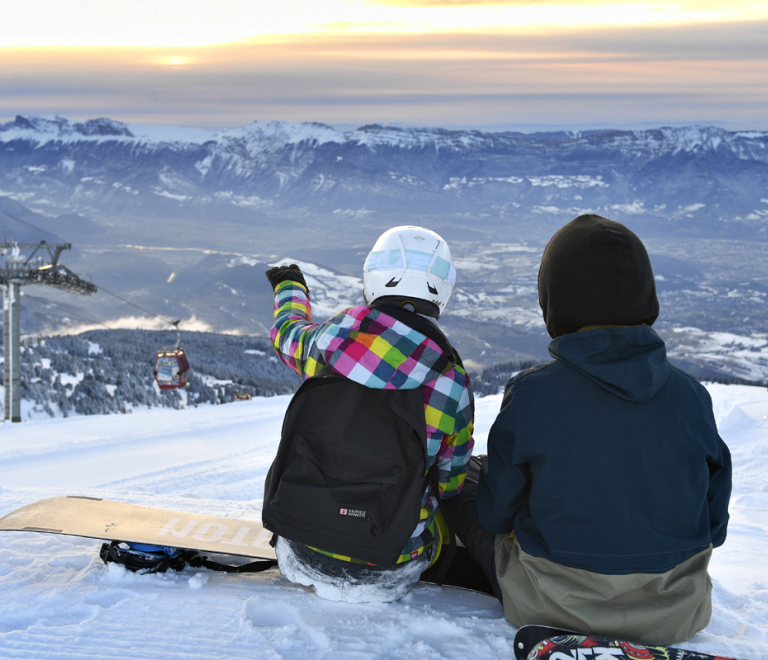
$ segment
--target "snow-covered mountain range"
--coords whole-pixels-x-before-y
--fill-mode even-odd
[[[394,213],[411,215],[468,214],[488,222],[514,217],[564,219],[589,209],[620,219],[624,217],[716,230],[721,223],[738,223],[741,235],[764,235],[768,221],[768,132],[732,132],[704,126],[636,131],[604,131],[519,134],[370,125],[344,132],[318,123],[255,122],[245,127],[215,132],[181,128],[129,125],[103,118],[76,123],[63,118],[18,117],[0,128],[0,194],[24,195],[25,202],[47,204],[60,212],[176,214],[200,205],[228,217],[262,217],[257,213],[342,214]]]
[[[361,279],[364,257],[382,231],[398,224],[419,224],[438,231],[451,245],[458,273],[456,292],[441,323],[476,373],[498,362],[547,359],[547,338],[538,305],[536,278],[542,251],[554,231],[581,212],[594,212],[625,223],[642,237],[651,255],[662,308],[657,326],[678,363],[700,376],[768,380],[768,258],[768,131],[730,132],[713,127],[522,134],[369,125],[345,132],[317,123],[260,122],[217,132],[192,128],[125,124],[105,118],[78,122],[62,118],[19,117],[0,126],[0,240],[71,242],[75,249],[62,255],[63,263],[99,286],[99,294],[82,300],[36,287],[24,287],[22,332],[109,327],[160,328],[136,318],[136,310],[108,293],[113,292],[164,318],[182,318],[185,329],[267,335],[271,321],[272,295],[262,271],[277,263],[300,262],[310,277],[315,320],[322,320],[344,307],[362,302]]]

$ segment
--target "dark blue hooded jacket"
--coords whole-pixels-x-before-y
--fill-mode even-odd
[[[507,383],[501,411],[491,430],[488,442],[489,458],[480,479],[477,500],[478,521],[491,533],[513,532],[524,552],[568,566],[606,574],[663,573],[712,545],[716,547],[725,541],[731,483],[730,451],[717,433],[710,397],[702,385],[667,361],[664,342],[651,327],[641,325],[627,328],[599,328],[561,335],[550,343],[550,352],[555,360],[520,373]]]

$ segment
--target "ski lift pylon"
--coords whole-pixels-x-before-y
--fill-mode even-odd
[[[187,386],[188,382],[190,367],[185,351],[181,346],[181,340],[179,327],[180,319],[172,323],[176,330],[177,336],[177,342],[173,348],[163,348],[157,352],[154,365],[154,377],[160,389],[179,389]]]

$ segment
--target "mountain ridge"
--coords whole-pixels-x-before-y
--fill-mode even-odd
[[[764,201],[768,187],[768,132],[734,132],[711,126],[648,129],[640,131],[605,130],[525,134],[369,125],[343,132],[321,123],[258,122],[214,133],[195,129],[143,127],[101,118],[76,123],[58,115],[52,119],[20,116],[0,127],[0,195],[16,196],[42,212],[165,217],[205,207],[225,219],[239,214],[256,219],[259,214],[316,217],[333,214],[394,214],[405,217],[430,215],[484,217],[486,222],[505,221],[511,216],[539,225],[591,211],[621,218],[657,220],[671,230],[692,224],[699,230],[722,231],[722,223],[738,223],[740,232],[765,239],[768,214]]]
[[[354,142],[361,144],[400,144],[423,145],[431,140],[437,144],[452,138],[459,144],[466,145],[471,138],[480,142],[520,140],[581,140],[599,137],[638,135],[655,138],[657,142],[675,140],[680,144],[679,149],[688,150],[709,144],[715,149],[723,141],[768,139],[768,131],[744,130],[731,131],[711,125],[695,124],[680,127],[664,126],[634,130],[614,128],[526,133],[513,131],[482,131],[478,129],[465,129],[433,127],[407,127],[376,124],[367,124],[354,129],[340,130],[320,122],[256,121],[245,126],[229,128],[218,131],[192,129],[210,138],[201,142],[257,137],[290,143],[310,142],[315,144]],[[21,138],[33,139],[38,135],[40,144],[53,140],[88,140],[119,139],[141,142],[174,143],[184,141],[172,135],[181,127],[129,124],[107,118],[99,118],[73,122],[61,115],[49,117],[17,115],[13,121],[0,125],[0,139],[5,142]],[[167,139],[149,137],[149,133],[141,134],[149,128],[169,130]],[[199,139],[189,143],[201,143]]]

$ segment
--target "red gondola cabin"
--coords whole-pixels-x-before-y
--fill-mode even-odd
[[[154,374],[158,386],[162,389],[176,389],[184,387],[188,384],[189,370],[190,370],[189,363],[182,347],[177,349],[164,349],[158,352],[155,359]]]

